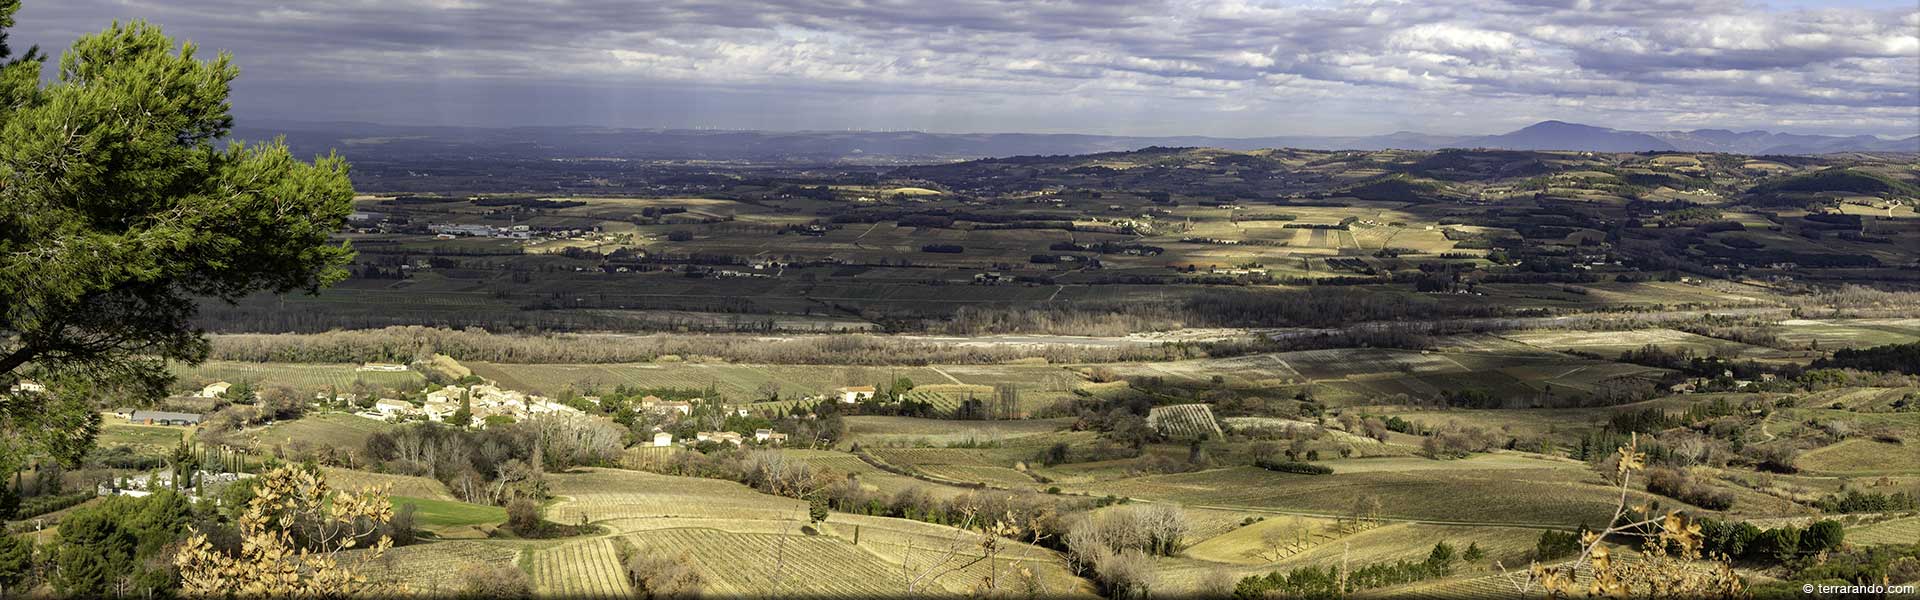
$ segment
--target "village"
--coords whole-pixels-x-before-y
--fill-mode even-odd
[[[732,418],[779,417],[778,411],[758,411],[702,396],[670,401],[648,393],[618,407],[605,406],[602,396],[570,394],[560,399],[500,387],[496,383],[471,377],[457,383],[428,385],[414,393],[384,392],[366,395],[335,390],[316,392],[308,403],[309,411],[339,411],[359,418],[391,424],[422,422],[475,430],[536,419],[546,415],[603,415],[625,412],[631,415],[643,415],[651,434],[637,434],[636,446],[693,448],[710,442],[715,444],[785,446],[791,436],[767,426],[736,431],[715,427],[701,429],[690,425],[723,425]],[[214,381],[176,400],[252,404],[262,401],[260,382]],[[199,427],[209,419],[206,413],[125,408],[113,410],[112,417],[129,425]],[[842,386],[821,394],[810,394],[797,399],[800,404],[835,403],[848,406],[877,400],[876,386]],[[370,364],[359,368],[363,371],[405,371],[407,366]],[[144,480],[125,489],[147,490]],[[37,384],[27,383],[28,389],[42,389]],[[674,431],[688,432],[676,437]],[[160,485],[171,486],[170,479]]]

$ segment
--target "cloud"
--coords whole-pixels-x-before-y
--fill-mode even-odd
[[[614,125],[675,125],[662,116],[698,113],[720,125],[764,122],[767,113],[791,118],[791,128],[1062,129],[1119,133],[1365,133],[1413,127],[1431,130],[1489,130],[1526,115],[1640,128],[1700,125],[1763,127],[1912,136],[1920,124],[1920,9],[1894,1],[1883,7],[1781,10],[1740,0],[1372,0],[1293,2],[1270,0],[658,0],[310,0],[295,4],[232,0],[29,0],[14,36],[54,49],[115,19],[146,18],[204,46],[232,51],[244,70],[239,109],[278,116],[313,114],[370,120],[433,118],[430,111],[383,102],[342,102],[312,90],[351,86],[367,93],[442,102],[529,123],[588,118]],[[707,102],[721,109],[669,110],[657,101]],[[652,100],[654,109],[612,109]],[[303,102],[248,102],[255,97]]]

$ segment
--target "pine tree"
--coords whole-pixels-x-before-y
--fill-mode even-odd
[[[332,156],[309,163],[296,160],[281,142],[257,145],[221,144],[232,128],[228,95],[237,71],[227,55],[203,61],[193,44],[177,45],[155,26],[134,20],[79,38],[61,58],[53,81],[42,82],[44,58],[35,48],[16,58],[0,43],[0,390],[24,378],[43,384],[48,391],[0,405],[0,473],[42,454],[76,466],[92,446],[101,422],[87,402],[104,387],[131,401],[164,397],[171,380],[168,361],[198,362],[210,346],[194,324],[202,299],[233,301],[261,292],[314,291],[343,277],[352,252],[345,244],[328,239],[344,225],[353,197],[345,160]],[[12,25],[20,0],[0,0],[0,35]]]
[[[0,480],[0,521],[14,519],[19,511],[21,499],[15,487]]]
[[[6,597],[8,593],[28,580],[33,574],[33,559],[34,549],[31,540],[21,536],[15,536],[0,528],[0,597]]]
[[[463,394],[460,407],[453,412],[447,419],[447,423],[456,427],[465,428],[471,426],[473,419],[470,394]]]

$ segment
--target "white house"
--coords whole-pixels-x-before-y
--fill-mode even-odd
[[[837,388],[835,392],[841,403],[846,403],[850,404],[874,398],[877,390],[872,386],[850,386],[846,387]]]
[[[436,422],[442,422],[459,409],[461,403],[455,402],[437,402],[430,399],[424,403],[422,409],[429,421]]]
[[[658,432],[654,434],[652,445],[655,447],[664,447],[671,446],[673,442],[673,434],[666,432]]]
[[[198,393],[198,397],[205,398],[214,398],[219,397],[224,394],[231,388],[232,384],[224,381],[219,381],[207,385]]]
[[[379,399],[375,403],[372,409],[382,415],[390,418],[396,415],[402,415],[414,412],[417,408],[412,404],[403,400],[387,399]]]
[[[430,403],[434,403],[455,402],[459,401],[464,391],[459,388],[452,386],[446,387],[426,394],[426,401]]]
[[[683,416],[690,415],[692,403],[683,401],[663,401],[655,404],[651,407],[651,411],[655,413],[663,414],[671,412],[677,412]]]

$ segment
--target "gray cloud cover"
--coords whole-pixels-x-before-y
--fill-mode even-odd
[[[1281,2],[1250,0],[1060,0],[666,1],[577,0],[27,0],[15,37],[55,50],[115,19],[145,18],[208,48],[232,51],[244,70],[236,104],[242,116],[447,124],[554,124],[781,129],[894,129],[1235,135],[1380,133],[1400,129],[1445,133],[1500,131],[1550,117],[1634,129],[1721,127],[1907,136],[1920,133],[1920,8],[1910,1],[1779,7],[1734,0],[1568,0]]]

